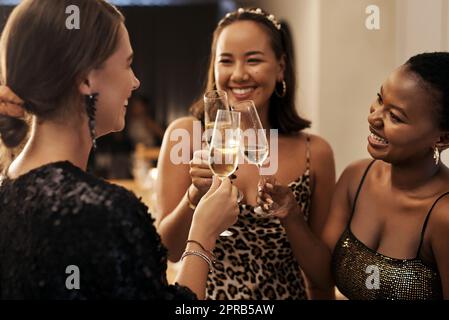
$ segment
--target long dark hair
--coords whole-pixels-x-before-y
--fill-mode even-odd
[[[259,13],[255,13],[255,7],[250,9],[238,10],[227,15],[220,21],[214,32],[211,46],[207,79],[204,87],[204,91],[215,89],[216,87],[214,75],[214,71],[216,48],[218,38],[224,28],[237,21],[247,20],[256,22],[264,27],[268,32],[271,41],[271,45],[277,59],[280,60],[284,55],[286,64],[284,77],[287,87],[287,91],[285,96],[281,98],[277,96],[274,92],[271,97],[268,114],[271,127],[278,129],[280,134],[290,134],[295,133],[311,126],[311,122],[299,116],[296,110],[295,102],[296,80],[292,38],[290,31],[286,23],[280,23],[281,26],[279,30],[273,21],[269,19],[270,15],[266,11],[259,9]],[[202,122],[204,117],[204,107],[202,97],[194,103],[190,109],[192,114]],[[282,92],[282,85],[277,84],[279,92]]]

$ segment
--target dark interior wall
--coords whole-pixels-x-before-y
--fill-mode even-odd
[[[13,9],[15,7],[11,6],[0,6],[0,30],[3,30],[3,28],[9,15]]]
[[[177,118],[187,114],[189,106],[200,93],[207,70],[211,37],[217,22],[217,4],[205,4],[201,5],[154,7],[125,7],[121,8],[126,18],[126,25],[129,31],[132,45],[135,52],[133,67],[136,75],[141,80],[141,87],[138,92],[149,96],[154,107],[153,114],[157,121],[165,125]]]

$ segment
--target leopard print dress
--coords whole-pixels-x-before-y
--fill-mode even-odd
[[[244,204],[240,206],[240,213],[237,223],[227,229],[234,234],[228,237],[219,237],[215,250],[217,258],[213,271],[208,275],[208,282],[206,295],[207,299],[224,300],[228,299],[233,300],[243,299],[248,300],[277,299],[307,299],[304,281],[301,271],[295,259],[287,237],[286,231],[277,218],[270,218],[262,219],[257,216],[252,206]],[[309,138],[307,135],[307,167],[303,175],[289,184],[302,211],[306,220],[310,214],[311,198],[310,175],[310,155]]]

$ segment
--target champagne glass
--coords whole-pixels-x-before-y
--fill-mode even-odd
[[[240,143],[240,114],[241,113],[227,110],[218,110],[215,121],[209,151],[209,166],[213,173],[222,180],[234,173],[237,167],[239,159]],[[231,236],[233,233],[226,229],[220,236]]]
[[[269,154],[269,145],[265,131],[262,125],[256,108],[252,100],[247,100],[238,102],[233,106],[233,110],[241,113],[241,122],[240,126],[242,131],[242,147],[244,155],[248,162],[256,165],[260,173],[262,167]],[[270,211],[264,210],[262,207],[258,206],[254,208],[254,212],[260,217],[270,217]],[[260,177],[260,183],[270,183],[274,185],[275,179],[273,175],[261,176]]]
[[[205,131],[204,133],[205,137],[205,141],[208,147],[212,138],[212,134],[217,113],[218,110],[226,110],[230,111],[227,94],[225,91],[219,90],[210,90],[205,93],[203,98],[204,104],[204,117]]]

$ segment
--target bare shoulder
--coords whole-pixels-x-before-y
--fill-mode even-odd
[[[307,133],[307,136],[310,137],[310,141],[311,155],[314,159],[319,161],[322,160],[329,159],[329,158],[333,159],[333,152],[332,148],[328,142],[323,138],[317,135]]]
[[[167,129],[168,132],[172,131],[176,129],[184,129],[190,131],[188,132],[192,132],[193,130],[194,123],[199,120],[196,118],[192,116],[184,116],[186,117],[182,117],[175,120],[170,123]]]
[[[447,239],[449,240],[449,194],[441,194],[442,197],[437,202],[429,219],[429,227],[437,234],[445,234]],[[433,234],[433,232],[430,233]]]
[[[339,178],[337,183],[337,187],[345,189],[351,201],[354,197],[362,178],[368,167],[373,160],[374,159],[363,159],[355,161],[348,165],[341,174]]]
[[[342,179],[353,181],[353,180],[358,181],[361,179],[364,173],[373,159],[365,158],[367,159],[363,159],[355,161],[351,163],[345,168],[340,177]]]
[[[186,117],[179,118],[171,122],[165,132],[164,137],[162,142],[161,151],[159,157],[159,163],[158,167],[162,167],[164,163],[172,163],[168,161],[169,159],[170,153],[172,149],[175,145],[179,143],[179,139],[181,139],[181,142],[188,142],[190,151],[192,152],[192,141],[196,138],[194,137],[195,133],[195,121],[200,121],[191,115]],[[188,154],[190,160],[192,155]],[[188,161],[186,157],[185,161]]]
[[[283,139],[290,150],[305,150],[307,145],[307,138],[311,139],[310,140],[310,147],[311,155],[314,159],[314,161],[324,158],[333,158],[333,152],[331,147],[329,143],[323,138],[317,135],[312,134],[303,132],[298,132],[300,133],[290,136]],[[303,151],[299,151],[302,153]]]
[[[446,282],[449,281],[448,275],[443,276],[443,270],[449,270],[449,245],[448,247],[449,239],[449,195],[446,195],[437,202],[429,218],[426,233],[428,235],[431,249],[437,265],[443,277],[446,277]]]
[[[310,163],[310,167],[312,178],[311,184],[315,191],[318,184],[320,189],[323,185],[327,185],[330,188],[335,186],[335,164],[333,151],[330,145],[326,140],[319,136],[307,133],[304,133],[305,139],[304,137],[303,141],[307,141],[307,137],[310,141],[309,149]]]

